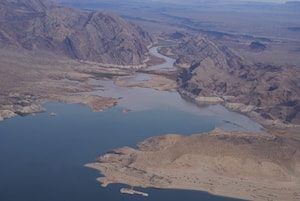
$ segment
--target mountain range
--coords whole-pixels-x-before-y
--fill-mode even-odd
[[[46,51],[74,59],[82,60],[93,61],[105,64],[130,65],[137,65],[142,64],[147,57],[148,50],[146,46],[151,44],[151,39],[149,35],[139,27],[127,22],[116,15],[110,13],[91,11],[84,11],[67,8],[45,0],[2,0],[0,3],[0,48],[7,48],[7,47],[32,51]]]

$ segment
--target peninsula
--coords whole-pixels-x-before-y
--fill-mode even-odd
[[[207,191],[214,194],[250,200],[300,200],[300,141],[264,133],[254,133],[228,132],[218,129],[208,133],[192,135],[188,137],[184,136],[171,134],[163,136],[153,137],[141,142],[136,149],[125,147],[111,151],[99,157],[94,163],[88,164],[85,166],[101,171],[102,177],[97,179],[104,186],[115,183],[119,183],[146,188],[151,187],[173,189],[189,189]]]

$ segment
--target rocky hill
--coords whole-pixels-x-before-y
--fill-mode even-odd
[[[266,45],[258,41],[253,41],[249,46],[250,49],[254,51],[263,51],[268,47]]]
[[[106,64],[129,65],[135,65],[142,64],[147,57],[146,55],[148,51],[147,46],[152,43],[150,36],[140,28],[123,20],[123,19],[113,14],[100,12],[81,11],[60,6],[45,0],[2,0],[0,3],[0,47],[5,48],[9,47],[34,51],[48,51],[59,55],[63,55],[74,59],[83,60],[94,61]]]
[[[0,7],[0,121],[4,119],[43,111],[41,104],[47,101],[60,101],[68,103],[81,103],[89,106],[94,111],[99,111],[115,105],[117,101],[111,98],[96,96],[89,93],[97,88],[87,83],[88,78],[97,78],[103,75],[120,74],[126,74],[129,69],[146,65],[144,60],[148,59],[148,46],[152,41],[148,34],[138,27],[125,21],[112,13],[81,11],[60,6],[47,0],[0,0]]]
[[[177,60],[175,64],[182,69],[178,80],[180,93],[193,97],[197,100],[202,100],[202,97],[211,97],[212,100],[222,102],[230,109],[246,112],[253,116],[266,120],[267,124],[280,121],[286,123],[300,124],[300,68],[291,66],[277,66],[247,61],[227,47],[217,45],[211,41],[200,37],[192,37],[183,41],[169,50]]]

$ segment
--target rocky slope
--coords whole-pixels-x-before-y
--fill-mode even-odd
[[[300,123],[300,68],[291,66],[287,67],[276,66],[272,65],[252,62],[247,61],[225,46],[220,47],[211,41],[200,37],[193,37],[184,40],[176,46],[169,49],[177,59],[175,64],[182,69],[178,80],[180,93],[187,95],[200,100],[202,96],[212,98],[213,101],[224,102],[225,105],[232,109],[248,113],[269,123],[280,122],[298,124]]]
[[[147,45],[151,44],[151,39],[148,34],[138,27],[125,21],[119,17],[113,14],[98,12],[81,11],[59,6],[46,0],[2,0],[0,3],[0,47],[5,48],[10,47],[29,50],[46,51],[60,55],[64,55],[74,59],[94,61],[106,64],[131,65],[137,65],[142,64],[147,57]]]
[[[300,141],[264,134],[243,133],[235,132],[227,132],[220,130],[215,130],[208,134],[198,134],[186,137],[178,135],[169,135],[150,138],[139,144],[137,149],[126,147],[112,151],[98,158],[96,162],[87,166],[101,171],[104,176],[98,180],[105,186],[111,183],[125,183],[133,186],[167,188],[174,188],[203,190],[222,195],[252,200],[298,200],[300,197],[299,183],[300,173]]]
[[[47,0],[0,0],[0,7],[0,121],[7,118],[11,118],[18,115],[26,115],[32,113],[40,112],[44,110],[40,105],[44,102],[49,100],[70,103],[80,103],[88,105],[94,111],[99,111],[115,105],[117,100],[107,97],[94,96],[90,93],[97,87],[88,83],[89,78],[97,79],[103,75],[126,74],[133,68],[145,66],[145,62],[148,58],[148,47],[152,42],[148,34],[138,27],[125,21],[114,14],[98,12],[81,11],[60,6]]]

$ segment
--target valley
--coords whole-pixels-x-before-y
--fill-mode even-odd
[[[99,1],[65,0],[50,1],[46,0],[2,0],[0,6],[0,155],[4,165],[0,169],[0,200],[65,200],[96,200],[104,197],[111,200],[166,200],[164,196],[176,201],[188,197],[192,200],[300,200],[300,168],[299,143],[300,137],[300,59],[299,55],[300,41],[297,3],[271,3],[230,1],[226,3],[189,0],[185,2],[127,0],[123,2],[112,0]],[[125,194],[142,194],[146,198]],[[15,185],[17,176],[23,181]],[[23,190],[25,180],[29,183]]]

